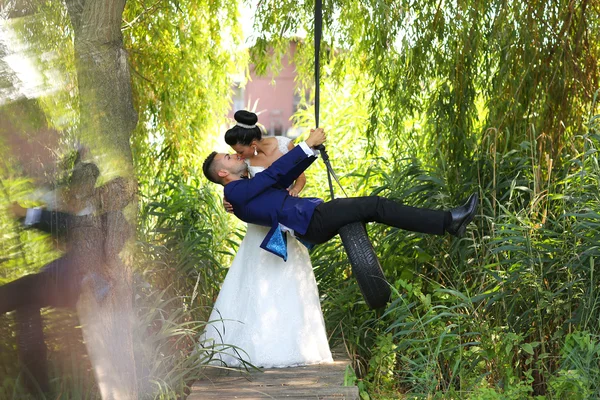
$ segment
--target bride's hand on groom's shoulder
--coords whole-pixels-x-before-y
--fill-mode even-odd
[[[225,209],[228,213],[233,213],[233,207],[224,197],[223,200],[223,205]]]

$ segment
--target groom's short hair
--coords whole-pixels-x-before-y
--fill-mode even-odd
[[[221,184],[218,174],[218,166],[219,168],[218,162],[215,162],[215,157],[218,153],[214,150],[205,160],[203,164],[203,172],[207,179],[212,182],[217,184]]]

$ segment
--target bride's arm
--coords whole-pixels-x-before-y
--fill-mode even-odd
[[[268,189],[275,184],[281,183],[284,178],[288,186],[291,182],[287,179],[295,179],[292,177],[299,177],[317,158],[314,148],[326,141],[326,134],[322,128],[312,129],[308,138],[298,146],[272,163],[270,167],[254,176],[254,178],[246,180],[237,180],[225,185],[225,193],[227,198],[233,201],[233,196],[227,193],[232,191],[237,186],[243,193],[243,198],[247,201],[258,195]]]
[[[289,194],[292,196],[297,197],[302,190],[306,184],[306,178],[305,173],[302,173],[295,181],[292,187],[288,189]],[[291,151],[295,146],[291,139],[288,145],[288,150]]]
[[[306,183],[306,178],[305,173],[302,173],[295,181],[292,187],[288,189],[289,194],[292,196],[297,197],[304,187]]]
[[[231,191],[238,187],[240,188],[235,190],[239,193],[247,200],[251,199],[268,189],[277,184],[287,186],[291,184],[291,179],[288,181],[288,176],[297,170],[300,170],[293,176],[298,176],[317,158],[314,156],[309,156],[305,149],[298,147],[276,160],[265,170],[254,175],[253,179],[238,180],[226,185],[224,191],[227,198],[235,204],[234,195]],[[281,182],[285,177],[285,183]]]
[[[225,210],[229,213],[233,213],[233,207],[230,202],[229,203],[225,197],[223,197],[223,205]]]

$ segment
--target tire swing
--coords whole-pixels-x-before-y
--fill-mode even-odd
[[[385,277],[377,256],[366,231],[365,224],[361,222],[356,222],[342,227],[338,232],[352,267],[352,271],[357,281],[360,290],[368,306],[372,309],[383,308],[388,302],[391,295],[391,289]],[[319,106],[320,96],[319,79],[320,45],[322,29],[322,0],[315,0],[315,31],[314,35],[315,57],[315,121],[317,129],[319,125]],[[322,159],[326,166],[331,199],[335,199],[332,181],[332,175],[343,192],[342,187],[331,165],[325,147],[322,145],[317,148],[320,150]]]

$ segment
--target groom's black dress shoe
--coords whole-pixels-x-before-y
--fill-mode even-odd
[[[449,210],[451,217],[451,222],[446,229],[447,232],[455,236],[460,237],[464,235],[467,226],[473,219],[477,209],[478,197],[478,193],[473,193],[469,198],[464,205]]]

